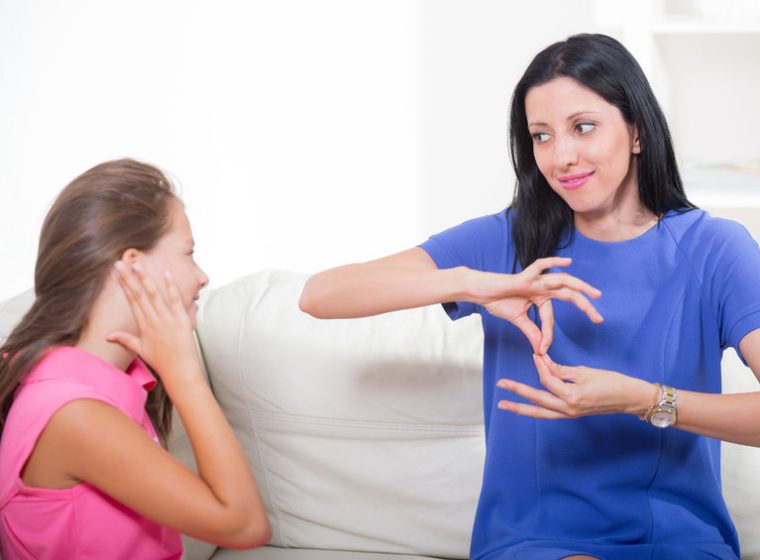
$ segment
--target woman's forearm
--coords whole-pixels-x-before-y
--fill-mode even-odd
[[[675,427],[683,430],[734,443],[760,447],[760,392],[729,394],[712,394],[678,390],[677,402],[677,421]]]
[[[461,301],[467,298],[467,277],[472,271],[463,267],[448,269],[439,269],[435,267],[408,267],[399,265],[365,263],[346,265],[321,272],[308,279],[298,304],[302,310],[318,318],[345,318],[369,316],[387,312],[451,301]]]

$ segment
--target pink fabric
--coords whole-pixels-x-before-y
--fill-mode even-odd
[[[28,559],[121,559],[175,559],[181,557],[182,547],[179,533],[161,526],[134,512],[87,483],[82,483],[65,490],[34,488],[25,485],[20,476],[38,438],[54,413],[69,401],[80,399],[96,399],[116,407],[132,418],[157,442],[156,434],[144,407],[148,391],[156,385],[155,379],[142,361],[136,358],[126,373],[84,350],[73,347],[58,347],[49,352],[23,380],[10,411],[0,442],[0,540],[2,544],[2,556],[5,560]]]

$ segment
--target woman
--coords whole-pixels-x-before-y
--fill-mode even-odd
[[[359,316],[440,302],[453,320],[477,312],[482,318],[485,337],[484,396],[487,453],[483,483],[472,536],[472,558],[480,560],[586,558],[637,560],[644,558],[738,559],[740,546],[720,491],[720,440],[760,446],[760,393],[721,396],[721,350],[732,345],[757,375],[760,365],[760,250],[740,225],[711,217],[688,202],[679,176],[667,124],[643,72],[628,51],[611,37],[583,34],[549,46],[534,58],[516,87],[512,100],[510,141],[517,184],[514,202],[505,212],[472,220],[436,235],[418,247],[373,262],[345,266],[317,274],[306,283],[301,308],[319,317]],[[584,295],[593,296],[604,323]],[[525,316],[532,303],[539,313]]]
[[[0,402],[2,406],[0,450],[0,539],[5,560],[40,558],[180,558],[182,551],[179,531],[226,547],[250,548],[267,542],[271,530],[250,466],[204,379],[193,337],[197,295],[209,280],[193,259],[193,240],[189,222],[170,182],[157,168],[129,159],[100,164],[75,179],[63,190],[48,213],[42,229],[35,275],[35,302],[0,349]],[[200,475],[195,475],[157,443],[169,434],[173,403],[190,437]]]

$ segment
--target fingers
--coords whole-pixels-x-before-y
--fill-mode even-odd
[[[519,415],[528,416],[541,419],[565,419],[569,417],[563,413],[538,406],[524,403],[517,403],[505,400],[500,400],[497,405],[499,409],[512,412]]]
[[[183,315],[186,311],[183,304],[176,284],[170,272],[166,271],[164,275],[167,292],[167,302],[171,310],[176,313],[181,312]]]
[[[117,261],[114,266],[115,268],[114,275],[123,291],[132,312],[138,325],[145,324],[145,316],[144,307],[145,303],[141,301],[141,292],[135,282],[126,264],[121,261]]]
[[[542,356],[534,355],[533,359],[538,372],[541,384],[554,394],[566,401],[570,396],[570,392],[564,380],[554,372],[558,366],[552,362],[554,369],[549,366],[545,360],[546,354]]]
[[[539,351],[539,354],[544,354],[547,352],[553,341],[554,321],[553,307],[550,298],[538,307],[539,315],[541,322],[541,330],[542,338]]]
[[[521,331],[528,339],[534,352],[536,353],[540,353],[540,348],[542,341],[542,334],[535,323],[529,319],[527,315],[524,314],[512,320],[512,323],[521,330]]]
[[[106,339],[109,342],[115,343],[119,344],[131,352],[139,355],[141,348],[139,339],[135,336],[125,332],[118,331],[108,335]]]
[[[596,299],[601,296],[601,291],[580,279],[567,273],[549,273],[541,277],[540,281],[547,287],[551,289],[569,288],[577,292],[583,293],[592,298]]]
[[[558,257],[548,257],[537,259],[527,268],[532,268],[539,272],[539,273],[551,268],[558,267],[564,267],[569,266],[572,262],[572,258],[562,257]]]
[[[117,276],[133,309],[136,313],[136,319],[140,313],[144,319],[155,319],[165,306],[165,300],[155,284],[139,263],[135,262],[130,267],[121,261],[117,261],[115,265]]]
[[[551,297],[572,303],[587,315],[592,322],[597,323],[602,323],[604,320],[602,316],[585,296],[577,292],[567,288],[562,288],[551,293]]]
[[[553,361],[551,357],[547,354],[540,356],[542,362],[548,367],[550,372],[555,376],[566,381],[574,381],[575,379],[578,368],[573,366],[560,365]]]
[[[533,405],[522,403],[517,403],[510,401],[500,401],[497,406],[501,409],[532,416],[539,413],[541,418],[565,418],[568,416],[561,411],[566,405],[563,400],[549,392],[538,389],[510,379],[502,378],[497,383],[498,387],[512,392],[530,401]]]

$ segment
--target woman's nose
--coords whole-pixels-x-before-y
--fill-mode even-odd
[[[565,168],[577,163],[578,159],[578,154],[575,144],[571,138],[557,138],[554,144],[554,166],[560,168]]]

